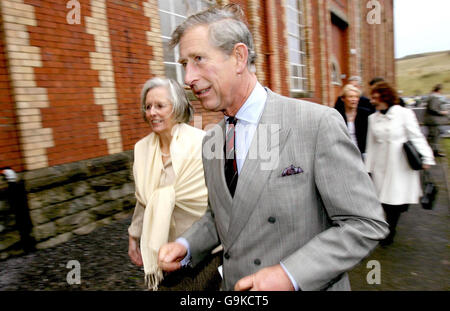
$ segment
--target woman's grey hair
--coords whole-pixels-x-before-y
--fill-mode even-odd
[[[146,98],[149,91],[154,88],[159,87],[165,87],[168,91],[169,100],[173,106],[173,112],[175,121],[179,123],[186,123],[190,122],[194,114],[194,110],[188,99],[184,89],[178,82],[172,79],[155,77],[149,80],[145,83],[142,89],[140,99],[141,104],[141,108],[144,120],[147,122],[146,111]]]
[[[182,37],[187,30],[195,26],[202,25],[209,25],[209,38],[211,45],[220,49],[227,55],[231,55],[234,48],[237,43],[244,43],[247,47],[249,56],[248,57],[247,66],[251,72],[255,72],[256,53],[254,49],[253,38],[244,20],[244,13],[238,4],[229,4],[222,7],[215,6],[190,16],[174,30],[170,44],[172,48],[179,44]]]

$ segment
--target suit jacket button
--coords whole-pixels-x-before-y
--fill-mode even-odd
[[[259,266],[260,264],[261,266],[261,261],[259,259],[255,259],[254,262],[254,264]]]
[[[230,255],[228,253],[228,252],[224,254],[224,258],[228,260],[230,257]]]
[[[268,220],[268,222],[274,224],[276,222],[276,218],[274,217],[269,217]]]

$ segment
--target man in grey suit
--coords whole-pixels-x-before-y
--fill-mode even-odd
[[[207,133],[203,142],[203,159],[206,183],[209,194],[209,207],[207,213],[176,241],[162,246],[159,253],[159,263],[164,271],[174,271],[189,263],[194,266],[219,245],[224,246],[222,290],[350,290],[350,285],[346,272],[367,256],[388,233],[388,226],[368,175],[365,171],[358,151],[349,137],[343,120],[337,111],[324,106],[280,96],[261,86],[254,73],[255,54],[251,35],[243,20],[243,13],[237,5],[229,5],[220,9],[216,8],[191,16],[174,31],[172,43],[180,46],[180,63],[185,67],[185,80],[206,109],[223,112],[226,118]],[[234,142],[235,159],[224,158],[225,142]]]
[[[424,119],[424,123],[428,128],[428,132],[427,139],[429,144],[432,149],[435,156],[442,157],[445,155],[440,152],[439,147],[440,131],[439,126],[445,124],[447,120],[448,111],[443,109],[444,104],[446,104],[446,99],[441,93],[442,88],[443,88],[442,84],[439,84],[434,87],[432,93],[428,96]]]

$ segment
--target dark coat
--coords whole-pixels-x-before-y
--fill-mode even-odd
[[[370,100],[362,95],[358,104],[357,113],[355,120],[355,128],[358,147],[361,153],[365,153],[368,124],[368,119],[369,115],[375,111],[374,107],[370,104]],[[335,107],[342,116],[347,124],[347,120],[345,112],[345,105],[341,97],[338,97]]]

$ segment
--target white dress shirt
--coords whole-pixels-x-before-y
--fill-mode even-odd
[[[253,138],[267,99],[267,92],[258,81],[256,86],[244,104],[239,110],[236,115],[237,121],[235,128],[235,145],[236,159],[238,171],[238,174],[240,174]],[[225,123],[229,117],[225,117]]]

